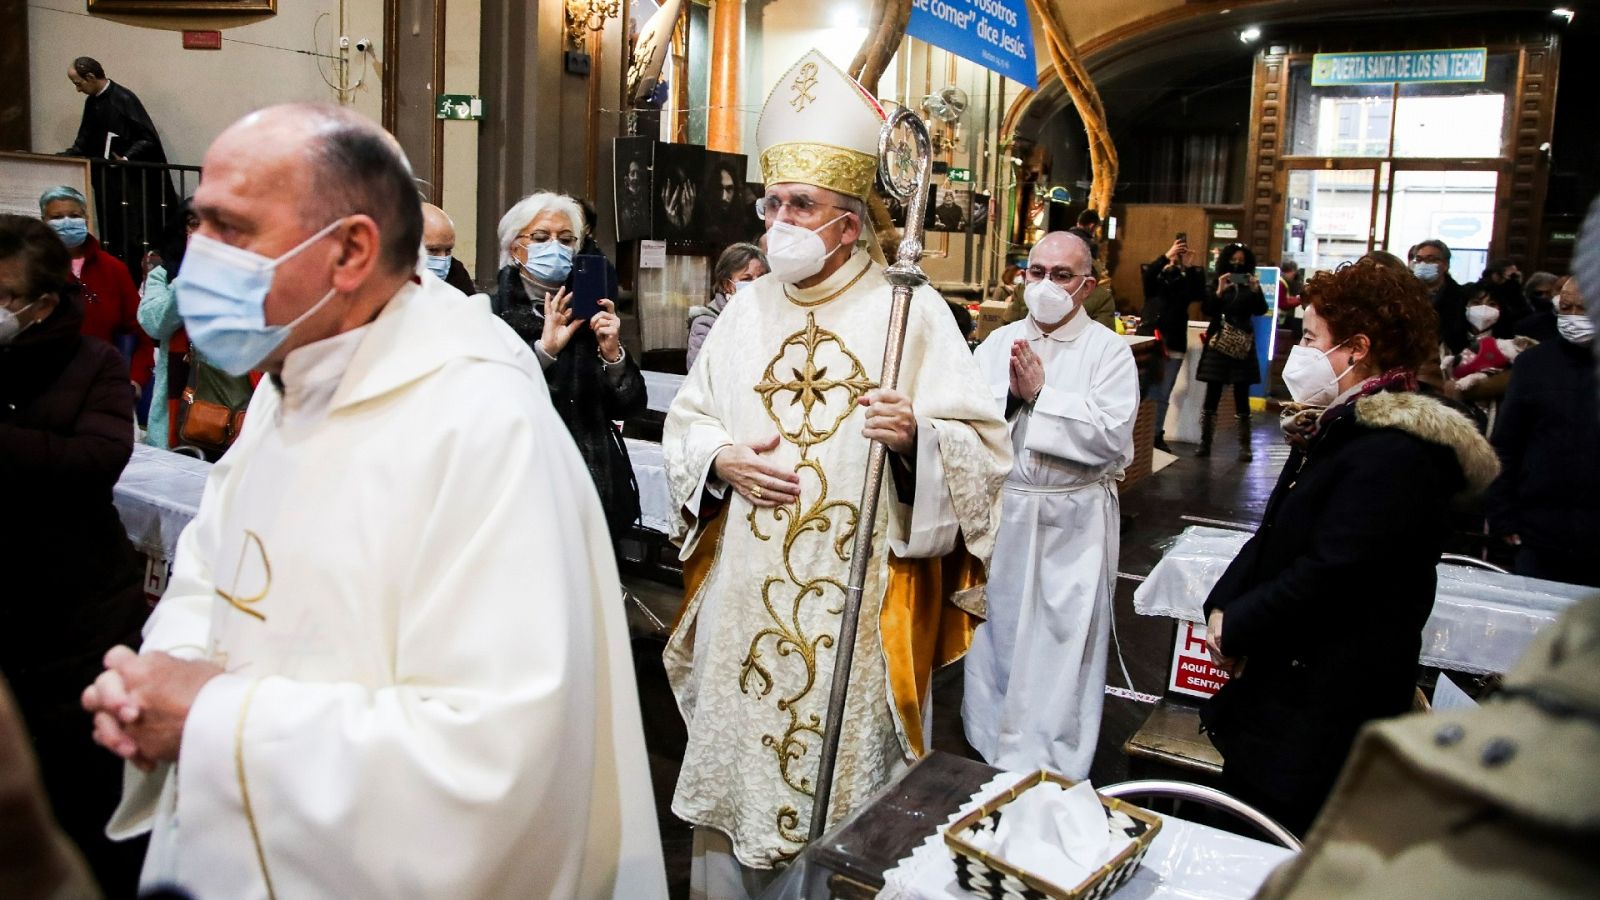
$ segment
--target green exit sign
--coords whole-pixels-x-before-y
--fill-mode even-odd
[[[952,183],[970,183],[973,181],[971,170],[967,168],[957,168],[951,167],[948,172],[948,180]]]
[[[436,118],[454,120],[473,120],[482,119],[483,107],[481,98],[470,95],[445,94],[437,96],[436,109]]]

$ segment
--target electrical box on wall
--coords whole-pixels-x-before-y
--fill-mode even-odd
[[[588,76],[591,71],[591,57],[583,51],[569,50],[564,53],[564,68],[567,73],[580,76]]]
[[[477,120],[483,117],[483,106],[481,98],[469,95],[442,94],[437,97],[436,106],[436,118],[450,120]]]

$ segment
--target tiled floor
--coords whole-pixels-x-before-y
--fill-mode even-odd
[[[1219,436],[1212,458],[1193,459],[1193,446],[1174,444],[1180,458],[1172,466],[1129,489],[1122,497],[1121,574],[1145,576],[1160,558],[1166,542],[1191,523],[1186,516],[1250,525],[1259,521],[1286,454],[1275,419],[1259,415],[1254,437],[1255,462],[1237,462],[1232,428]],[[670,813],[670,801],[684,745],[684,730],[660,662],[662,641],[649,617],[634,607],[629,614],[635,632],[634,651],[670,888],[674,897],[687,896],[690,830]],[[1120,578],[1115,600],[1117,633],[1134,689],[1147,694],[1161,694],[1166,681],[1174,634],[1172,619],[1139,616],[1132,611],[1132,593],[1138,582]],[[1100,739],[1090,779],[1104,785],[1128,778],[1128,763],[1121,746],[1151,712],[1151,706],[1107,695]],[[961,670],[958,663],[935,677],[933,741],[937,749],[975,757],[963,738],[960,716]],[[672,622],[681,592],[653,582],[628,577],[626,584],[658,620]],[[1107,680],[1112,686],[1124,683],[1113,653]]]

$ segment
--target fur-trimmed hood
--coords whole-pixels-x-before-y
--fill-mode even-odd
[[[1500,464],[1494,449],[1469,418],[1435,398],[1415,392],[1384,391],[1359,398],[1354,402],[1356,421],[1369,428],[1395,428],[1427,442],[1451,448],[1467,481],[1467,493],[1482,494],[1499,474]]]

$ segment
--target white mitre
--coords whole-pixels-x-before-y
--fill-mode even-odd
[[[886,115],[871,94],[814,48],[795,63],[776,83],[762,110],[756,133],[764,184],[803,183],[828,189],[865,201],[872,192],[878,167],[879,135]]]

